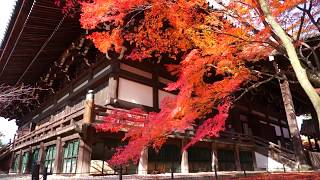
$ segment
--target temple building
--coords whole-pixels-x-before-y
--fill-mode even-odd
[[[48,173],[63,175],[83,175],[106,175],[119,173],[119,168],[110,166],[107,162],[115,152],[115,148],[123,144],[122,140],[124,132],[116,133],[95,131],[94,125],[101,123],[104,117],[113,111],[121,111],[125,112],[133,108],[141,108],[147,111],[159,111],[159,105],[162,99],[167,96],[175,96],[176,94],[165,90],[166,84],[176,80],[158,64],[147,63],[135,63],[123,60],[119,56],[111,55],[111,60],[97,50],[91,42],[85,38],[85,31],[81,29],[77,18],[71,18],[62,14],[60,9],[54,5],[52,0],[40,0],[34,1],[18,0],[0,50],[0,83],[14,85],[24,83],[42,88],[34,92],[38,99],[27,106],[16,104],[0,111],[0,116],[10,119],[15,119],[19,128],[14,138],[9,145],[0,150],[0,169],[7,171],[11,174],[30,174],[35,164],[40,164],[40,173],[45,166]],[[226,129],[218,138],[212,138],[204,139],[187,150],[182,151],[182,147],[194,134],[193,128],[188,129],[184,132],[177,132],[170,135],[167,143],[157,152],[150,148],[143,151],[138,164],[131,164],[122,168],[123,174],[137,174],[144,175],[170,172],[183,173],[199,172],[224,171],[245,170],[249,171],[262,170],[275,170],[292,169],[296,167],[296,158],[293,150],[290,130],[284,110],[278,80],[270,83],[267,90],[261,88],[244,97],[234,106],[227,122]],[[303,113],[308,108],[313,116],[312,105],[298,89],[293,95],[297,113]],[[315,134],[319,134],[317,122],[314,118],[313,122]]]

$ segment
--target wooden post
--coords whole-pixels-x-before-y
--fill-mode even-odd
[[[218,166],[217,150],[216,144],[217,143],[213,142],[211,148],[212,146],[212,157],[211,161],[212,171],[215,172]]]
[[[318,138],[314,138],[315,143],[315,147],[318,152],[320,151],[320,148],[318,142]]]
[[[15,156],[16,153],[14,152],[13,151],[11,156],[10,163],[10,167],[9,172],[10,174],[13,170],[13,167],[12,167]],[[12,150],[16,149],[15,148],[15,146],[16,134],[14,134],[12,145]]]
[[[181,173],[189,173],[189,169],[188,158],[188,152],[187,150],[183,150],[182,154],[181,163]]]
[[[90,173],[91,159],[92,149],[92,145],[91,138],[85,138],[87,139],[80,138],[79,155],[78,153],[77,168],[76,173],[81,175],[86,174],[88,175]],[[90,137],[89,135],[88,137]]]
[[[187,150],[183,150],[182,152],[181,163],[181,173],[189,173],[189,169],[188,156],[188,152]],[[182,148],[184,147],[187,142],[185,142],[187,141],[183,139],[182,142]]]
[[[14,170],[14,162],[16,154],[16,152],[12,152],[11,160],[10,165],[9,173],[15,173]]]
[[[236,169],[237,171],[241,171],[241,167],[240,156],[239,146],[237,145],[235,145],[235,161]]]
[[[43,142],[40,143],[39,154],[39,158],[37,164],[39,164],[39,170],[41,174],[42,172],[44,167],[45,153],[45,147]]]
[[[86,99],[84,105],[84,113],[83,120],[85,124],[88,124],[93,123],[94,119],[93,114],[94,116],[94,99],[93,90],[89,90],[86,96]]]
[[[22,174],[22,149],[20,149],[19,154],[18,167],[17,173],[20,174]]]
[[[26,167],[26,174],[30,174],[31,172],[32,163],[31,165],[32,162],[31,159],[32,161],[32,146],[30,146],[28,152],[26,153],[29,153],[28,158],[27,164]]]
[[[61,151],[63,151],[61,138],[62,137],[58,136],[56,142],[56,146],[55,159],[53,173],[57,174],[60,173],[61,173],[62,157],[63,152]]]
[[[120,62],[117,60],[111,60],[111,74],[109,75],[108,84],[108,91],[107,93],[106,104],[114,103],[110,101],[112,100],[110,99],[117,99],[118,97],[118,84],[119,80],[120,66]]]
[[[145,148],[141,153],[141,154],[138,166],[138,175],[147,175],[148,167],[148,148]]]
[[[123,168],[122,165],[120,165],[119,172],[119,180],[123,180],[122,179]]]
[[[308,139],[309,149],[310,150],[314,149],[313,148],[311,141],[311,140],[310,136],[307,136]]]
[[[158,93],[159,87],[159,79],[158,81],[159,73],[159,68],[153,68],[152,78],[153,86],[153,106],[155,109],[159,109],[159,91]]]
[[[109,78],[108,89],[106,100],[106,104],[109,104],[114,102],[111,102],[111,99],[115,99],[117,98],[118,84],[118,80],[117,76],[111,74]]]
[[[215,164],[213,167],[213,170],[215,174],[215,179],[217,180],[218,178],[217,170],[217,166]]]
[[[255,151],[252,151],[252,154],[253,166],[254,171],[258,170],[257,165],[257,161],[255,153]]]

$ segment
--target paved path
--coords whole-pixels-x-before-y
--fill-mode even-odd
[[[58,175],[49,175],[47,180],[103,180],[119,180],[119,175],[100,176],[96,176],[80,175],[72,176],[64,175],[66,176]],[[174,179],[181,180],[214,180],[215,178],[214,172],[202,172],[198,173],[191,173],[187,174],[175,173],[174,175]],[[166,180],[171,179],[171,174],[169,173],[165,173],[167,174],[148,175],[144,176],[138,175],[123,175],[123,180],[155,180],[153,179]],[[227,172],[218,172],[219,179],[241,177],[245,176],[243,171],[229,171]],[[31,176],[29,175],[0,175],[0,180],[31,180]],[[257,174],[267,173],[264,171],[252,171],[250,172],[246,172],[246,175],[248,176],[259,175]],[[40,174],[40,180],[43,178]]]

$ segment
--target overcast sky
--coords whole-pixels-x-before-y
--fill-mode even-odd
[[[12,140],[15,133],[17,129],[17,127],[15,123],[15,121],[11,120],[13,121],[8,121],[8,120],[1,117],[0,118],[0,132],[4,134],[4,138],[3,136],[1,139],[3,143],[8,143],[10,139]]]
[[[5,33],[6,28],[11,16],[16,0],[0,0],[0,43],[1,43]],[[4,143],[10,142],[9,141],[9,139],[13,139],[14,133],[16,132],[17,128],[17,127],[14,121],[8,121],[5,119],[1,117],[0,118],[0,132],[4,134],[5,136],[2,138],[1,138]]]

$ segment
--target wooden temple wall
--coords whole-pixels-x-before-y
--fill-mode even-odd
[[[171,82],[171,78],[155,69],[145,69],[114,61],[94,67],[77,81],[69,85],[36,111],[25,117],[26,125],[19,129],[19,134],[14,143],[14,151],[11,163],[11,173],[30,173],[34,163],[39,163],[41,171],[46,166],[49,172],[55,174],[75,174],[106,173],[116,173],[116,169],[107,165],[106,158],[102,159],[97,155],[95,147],[100,143],[116,141],[120,142],[122,136],[118,134],[101,135],[93,130],[91,124],[101,120],[104,116],[94,114],[96,107],[112,106],[118,108],[128,109],[138,107],[147,111],[158,110],[161,100],[166,96],[176,96],[164,90],[166,83]],[[254,146],[250,139],[234,134],[227,139],[208,140],[195,145],[191,150],[180,152],[185,142],[184,135],[170,137],[169,145],[174,144],[178,149],[174,164],[177,172],[185,173],[203,171],[212,171],[215,165],[218,170],[240,170],[244,168],[251,170],[256,169]],[[241,133],[248,136],[255,135],[254,128],[258,127],[257,121],[267,124],[274,132],[270,136],[276,136],[282,145],[286,138],[282,129],[288,126],[281,121],[281,117],[273,117],[271,113],[261,110],[257,110],[253,107],[246,107],[242,105],[237,105],[231,116],[227,130],[236,133]],[[165,158],[161,159],[154,157],[150,150],[145,150],[142,154],[138,167],[131,165],[126,172],[144,174],[168,171],[172,162]],[[200,161],[194,156],[199,150],[205,154]],[[241,160],[241,155],[249,157]],[[90,90],[94,90],[88,94],[86,93]],[[278,131],[274,126],[279,127]]]

